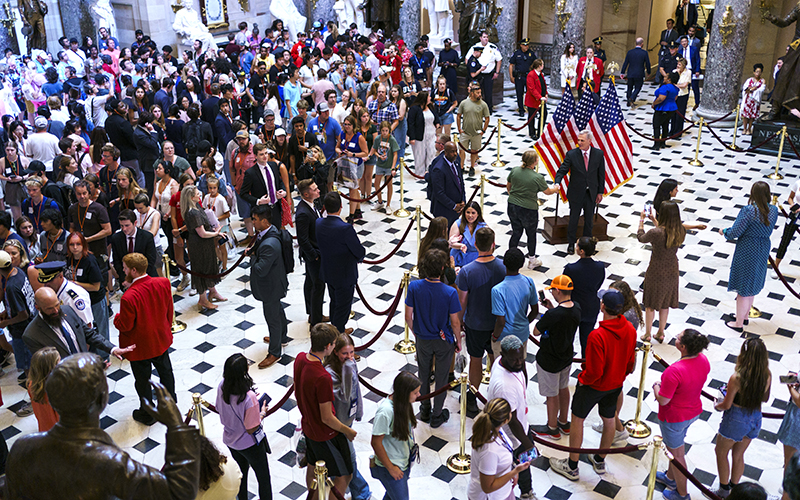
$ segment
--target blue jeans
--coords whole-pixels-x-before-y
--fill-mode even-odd
[[[394,479],[385,467],[377,466],[370,469],[372,477],[379,480],[385,488],[386,492],[383,500],[409,500],[408,479],[408,469],[404,471],[403,477],[399,480]]]
[[[357,468],[356,457],[356,453],[352,442],[348,441],[348,444],[350,448],[353,467],[353,472],[349,487],[352,500],[369,500],[371,497],[371,492],[367,482],[360,473]]]
[[[109,319],[107,301],[106,297],[104,296],[101,301],[91,306],[92,312],[98,333],[107,340],[109,340]],[[105,351],[96,352],[94,348],[90,351],[103,357],[107,360],[110,353],[106,353]]]
[[[14,350],[15,360],[17,369],[21,371],[27,371],[30,367],[30,363],[32,355],[22,339],[11,338],[11,344]]]

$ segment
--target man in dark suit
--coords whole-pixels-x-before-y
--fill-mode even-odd
[[[107,105],[114,111],[106,118],[105,127],[109,140],[113,144],[120,150],[120,165],[132,169],[136,177],[137,183],[141,186],[145,185],[144,177],[139,166],[137,149],[134,140],[134,130],[127,118],[128,108],[127,104],[123,101],[118,100],[115,96],[107,101]]]
[[[700,102],[699,78],[701,70],[700,49],[699,44],[693,44],[687,35],[680,38],[680,46],[678,49],[678,55],[687,61],[687,69],[691,74],[691,87],[695,103],[693,109],[696,109]]]
[[[141,186],[146,189],[149,193],[153,192],[155,177],[153,166],[156,161],[161,158],[161,148],[159,142],[157,133],[152,123],[155,119],[154,115],[147,111],[142,110],[139,114],[139,119],[136,127],[134,130],[134,142],[137,149],[138,161],[145,179],[145,184]]]
[[[281,301],[286,295],[288,288],[288,281],[282,254],[282,247],[279,230],[270,223],[271,215],[271,207],[267,205],[258,205],[252,209],[251,215],[256,233],[256,239],[248,253],[251,257],[251,286],[254,298],[262,303],[263,312],[270,334],[268,338],[269,342],[268,355],[257,365],[261,370],[271,366],[281,359],[283,345],[287,345],[289,341],[287,334],[287,322]]]
[[[234,133],[232,127],[231,107],[229,99],[224,98],[219,101],[219,112],[216,116],[214,124],[214,130],[217,141],[217,151],[224,152],[227,150],[227,146],[230,141],[234,139]]]
[[[689,27],[696,25],[698,17],[697,7],[688,0],[679,0],[679,1],[675,14],[677,31],[682,35],[687,34]]]
[[[325,284],[320,277],[320,267],[321,263],[319,247],[316,236],[316,220],[321,217],[314,203],[319,197],[320,191],[313,179],[303,179],[298,184],[298,190],[303,200],[296,204],[295,218],[300,257],[305,263],[306,271],[305,275],[304,292],[306,311],[309,316],[308,321],[310,327],[322,322],[326,322],[330,319],[323,315],[323,308]]]
[[[463,173],[456,144],[449,141],[444,146],[444,154],[438,156],[431,165],[429,186],[431,202],[431,212],[434,217],[446,217],[450,226],[458,218],[465,205],[466,200]]]
[[[163,115],[166,116],[169,110],[169,108],[173,103],[172,90],[174,86],[174,81],[169,77],[164,77],[161,82],[161,88],[156,92],[154,97],[155,103],[161,107]]]
[[[202,102],[201,111],[201,116],[202,120],[212,125],[213,126],[216,117],[219,111],[219,102],[221,97],[220,86],[217,82],[211,85],[211,95]]]
[[[357,264],[364,259],[366,251],[360,242],[355,230],[352,225],[346,223],[340,217],[342,204],[340,195],[336,192],[329,192],[325,197],[323,203],[327,216],[316,221],[316,234],[318,238],[321,264],[320,273],[321,279],[327,284],[330,300],[330,322],[341,332],[347,332],[345,327],[349,316],[358,275]]]
[[[253,146],[253,152],[256,157],[256,163],[245,172],[242,182],[242,187],[238,195],[253,207],[266,204],[270,206],[272,212],[271,224],[280,228],[282,213],[280,200],[286,196],[286,191],[281,174],[285,167],[269,160],[273,153],[264,143]]]
[[[25,329],[23,336],[23,340],[32,354],[42,348],[50,346],[56,348],[62,359],[72,354],[83,352],[89,352],[89,347],[101,351],[109,352],[122,361],[124,354],[135,350],[135,345],[129,346],[124,349],[115,346],[98,333],[97,329],[92,328],[79,318],[73,309],[68,305],[61,306],[61,302],[53,289],[45,286],[35,292],[35,302],[38,313]]]
[[[660,42],[659,59],[663,56],[669,53],[669,46],[671,42],[677,42],[679,38],[679,33],[674,27],[674,20],[669,18],[666,22],[667,29],[661,31]],[[655,83],[660,84],[663,80],[663,75],[657,72],[655,79]]]
[[[125,280],[122,258],[129,253],[139,253],[144,255],[148,260],[147,274],[152,277],[157,277],[157,255],[153,235],[148,231],[136,228],[137,217],[132,210],[126,209],[121,211],[118,218],[121,230],[111,236],[110,241],[114,269],[120,279]]]
[[[569,184],[567,192],[567,196],[570,208],[570,216],[568,228],[568,254],[574,253],[577,227],[582,211],[584,215],[584,236],[592,236],[592,228],[595,205],[602,201],[605,179],[605,167],[604,154],[600,149],[592,147],[592,133],[587,129],[578,134],[578,148],[573,149],[568,152],[556,174],[554,184],[559,185],[564,177],[569,173]]]
[[[621,71],[621,77],[627,80],[627,87],[626,100],[629,107],[635,102],[642,87],[645,77],[649,75],[651,71],[651,66],[648,52],[643,47],[644,43],[644,39],[640,37],[636,39],[636,47],[627,52]]]

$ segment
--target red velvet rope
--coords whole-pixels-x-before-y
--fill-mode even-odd
[[[366,202],[377,196],[380,192],[390,184],[393,180],[391,175],[386,175],[386,180],[380,188],[374,192],[367,197],[362,199],[363,198],[352,198],[342,193],[344,192],[339,191],[340,196],[351,202],[361,203]]]
[[[442,387],[435,391],[427,395],[418,397],[416,400],[417,402],[426,400],[431,399],[445,392],[454,386],[452,384],[448,384]],[[382,391],[378,389],[372,385],[359,375],[358,377],[360,382],[370,391],[378,395],[383,398],[387,398],[390,394]]]
[[[513,131],[519,131],[528,126],[535,116],[537,116],[538,112],[530,116],[528,120],[522,125],[519,127],[513,127],[509,125],[504,121],[501,121],[502,125],[506,126],[508,128]],[[539,111],[541,110],[536,110]]]
[[[458,146],[467,153],[472,154],[477,154],[481,152],[488,147],[494,134],[497,132],[497,127],[494,127],[489,137],[484,145],[480,149],[476,150],[471,150],[464,148],[459,139]]]
[[[704,485],[679,462],[674,459],[670,459],[670,463],[693,484],[708,498],[712,500],[722,500],[717,494],[711,491]]]
[[[339,492],[335,485],[331,484],[330,489],[333,494],[337,499],[338,500],[345,500],[345,499],[341,492]]]
[[[501,184],[493,181],[487,178],[485,178],[486,182],[493,186],[500,188],[506,189],[507,188],[507,184]]]
[[[391,306],[390,310],[384,323],[373,339],[366,343],[353,349],[358,352],[362,351],[368,348],[376,342],[382,335],[388,327],[392,320],[394,315],[394,313],[397,309],[399,304],[402,296],[399,292]]]
[[[360,299],[367,309],[373,314],[377,316],[383,316],[389,314],[392,308],[391,304],[385,311],[379,311],[371,307],[367,302],[359,286],[356,284],[356,291]],[[402,279],[398,288],[397,295],[399,295],[402,293],[403,285]]]
[[[647,140],[657,142],[664,142],[675,138],[681,135],[692,128],[696,126],[694,123],[673,135],[666,138],[657,139],[651,136],[648,136],[634,129],[626,120],[625,123],[629,129],[637,135]]]
[[[411,170],[405,162],[403,162],[405,169],[411,176],[417,179],[424,179],[424,175],[422,176],[419,175],[412,171]]]
[[[540,347],[540,341],[531,334],[529,334],[529,339],[538,347]],[[584,358],[573,358],[573,362],[576,363],[582,363],[586,362]]]
[[[761,143],[755,146],[753,146],[747,149],[735,149],[727,145],[719,136],[708,124],[704,124],[712,135],[722,146],[731,151],[739,153],[744,153],[751,152],[756,150],[777,136],[779,132],[774,133],[768,137]]]
[[[285,395],[274,405],[267,408],[265,418],[273,414],[285,404],[294,391],[294,384],[291,385]]]
[[[391,258],[400,248],[405,241],[415,221],[412,217],[410,220],[407,228],[400,240],[392,251],[384,257],[380,259],[374,260],[363,260],[363,263],[372,265],[377,264],[381,264],[385,262]]]
[[[231,273],[235,269],[239,266],[247,255],[247,253],[252,247],[252,245],[247,247],[236,262],[230,267],[226,270],[219,274],[211,275],[196,272],[176,262],[175,265],[179,270],[204,279],[220,279]]]
[[[424,212],[421,212],[422,216],[426,218],[427,220],[432,221],[434,218],[430,215]]]
[[[786,138],[789,142],[790,146],[792,149],[795,155],[799,160],[800,158],[800,154],[795,147],[790,135],[786,135]]]

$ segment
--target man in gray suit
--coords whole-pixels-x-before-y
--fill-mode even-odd
[[[32,354],[44,347],[52,346],[56,348],[62,359],[73,354],[88,351],[90,347],[108,352],[122,360],[125,354],[133,350],[135,345],[122,349],[113,345],[95,330],[81,320],[71,307],[67,305],[61,306],[55,291],[48,287],[41,287],[34,295],[36,307],[39,312],[25,329],[22,339]]]
[[[251,289],[255,299],[261,301],[264,315],[270,333],[268,355],[257,365],[261,370],[276,363],[282,357],[282,347],[288,344],[289,339],[287,335],[287,322],[281,301],[286,295],[288,287],[288,280],[285,269],[279,230],[271,224],[272,210],[270,205],[255,205],[251,211],[251,217],[256,233],[256,239],[248,253],[251,257]]]

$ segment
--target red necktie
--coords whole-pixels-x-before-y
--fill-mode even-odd
[[[128,239],[128,253],[133,253],[134,251],[134,242],[133,237],[129,236]]]

